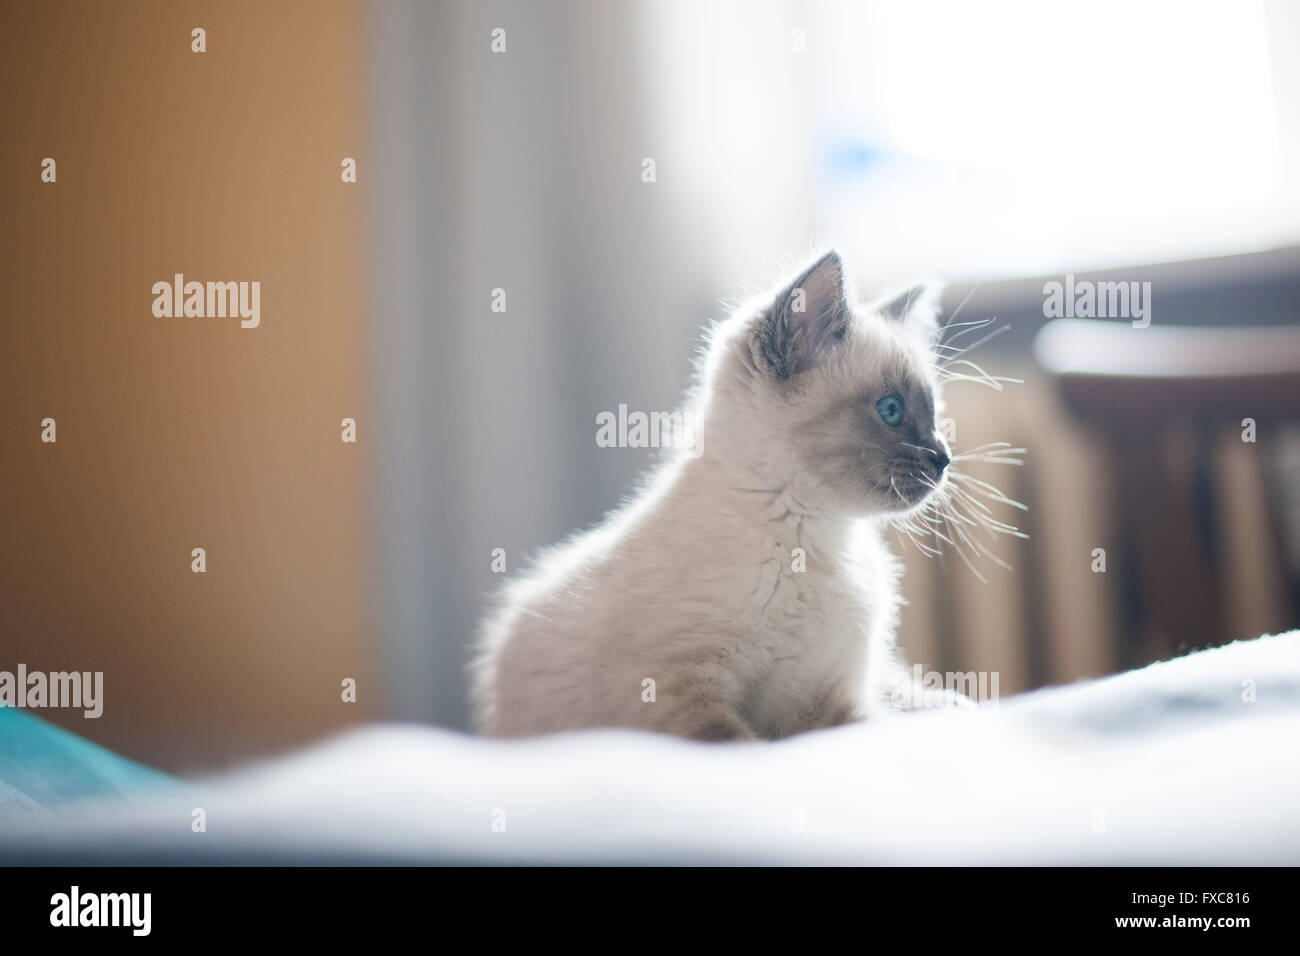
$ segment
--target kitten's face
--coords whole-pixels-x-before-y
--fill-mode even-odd
[[[791,413],[784,417],[799,466],[808,473],[810,490],[823,505],[852,514],[902,513],[916,508],[945,483],[950,451],[937,429],[935,383],[924,345],[909,340],[913,334],[870,312],[856,309],[841,354],[832,357],[826,366],[803,372],[804,382],[787,397]]]
[[[780,295],[754,328],[754,410],[760,420],[754,437],[788,451],[765,458],[767,472],[811,508],[856,516],[904,513],[920,507],[944,482],[950,452],[936,425],[939,399],[932,351],[937,288],[915,289],[891,301],[867,307],[851,307],[838,256],[831,252],[801,276],[791,288]],[[802,301],[792,299],[803,289]]]

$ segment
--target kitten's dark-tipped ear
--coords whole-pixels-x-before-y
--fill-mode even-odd
[[[851,314],[850,301],[842,261],[838,251],[831,250],[802,272],[791,285],[777,295],[758,331],[759,349],[763,359],[778,380],[785,380],[811,367],[845,335]]]
[[[871,305],[871,309],[888,319],[902,324],[929,343],[934,343],[939,331],[938,319],[941,309],[941,301],[944,283],[932,280],[919,283],[885,297]]]

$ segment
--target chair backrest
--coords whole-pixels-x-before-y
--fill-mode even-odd
[[[1268,446],[1255,441],[1257,428],[1268,423],[1300,419],[1300,329],[1293,327],[1137,327],[1106,321],[1058,320],[1042,328],[1035,343],[1036,359],[1056,380],[1067,409],[1103,439],[1114,489],[1115,527],[1122,530],[1117,566],[1120,575],[1121,659],[1132,666],[1172,655],[1184,647],[1204,647],[1251,635],[1229,633],[1216,516],[1223,495],[1213,462],[1213,438],[1227,426],[1237,426],[1254,454],[1253,466],[1267,495],[1271,526],[1260,544],[1277,567],[1282,567],[1281,518],[1260,457]],[[1171,437],[1190,437],[1191,453],[1174,464],[1167,453]]]

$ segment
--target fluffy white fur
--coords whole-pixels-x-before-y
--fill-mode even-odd
[[[699,457],[671,453],[635,496],[597,526],[545,554],[530,573],[511,583],[482,628],[471,674],[476,723],[488,735],[521,736],[592,727],[637,727],[705,740],[776,738],[859,719],[897,705],[917,704],[894,655],[899,569],[881,534],[888,519],[917,510],[942,481],[948,450],[934,428],[938,390],[932,352],[937,292],[928,285],[871,307],[854,304],[839,256],[831,251],[772,294],[740,309],[713,329],[691,402],[704,442]],[[889,393],[903,397],[909,418],[893,429],[882,420],[875,402]]]

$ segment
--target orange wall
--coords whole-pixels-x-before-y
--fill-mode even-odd
[[[3,74],[4,310],[0,358],[0,669],[104,671],[106,712],[98,721],[50,710],[43,716],[138,759],[173,769],[200,768],[293,745],[374,713],[376,655],[369,600],[361,280],[361,216],[366,170],[361,140],[361,21],[356,3],[89,3],[4,4],[0,44]],[[152,285],[178,272],[197,281],[261,281],[261,325],[244,330],[235,319],[154,317]],[[340,182],[340,160],[347,155],[360,160],[360,184]],[[358,445],[341,443],[339,422],[349,415],[361,423]],[[358,704],[340,701],[340,681],[350,675],[361,684]],[[41,420],[57,419],[57,444],[41,443]],[[192,28],[207,29],[207,53],[191,52]],[[57,160],[57,183],[41,183],[41,160]],[[195,546],[207,549],[207,573],[190,571]]]

